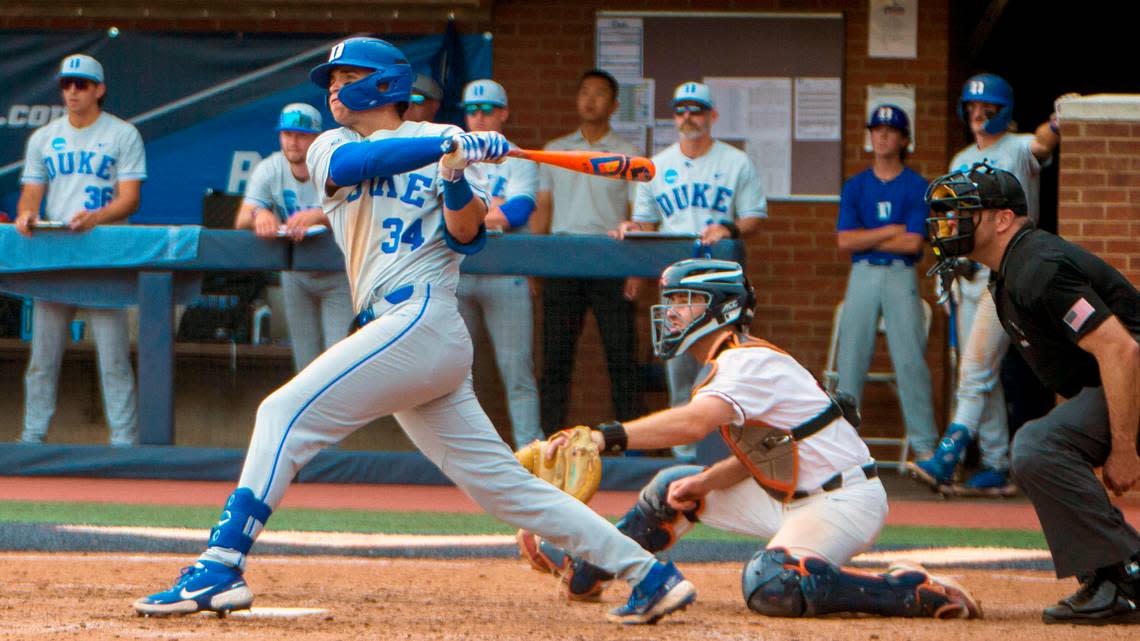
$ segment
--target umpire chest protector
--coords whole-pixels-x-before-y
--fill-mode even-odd
[[[798,482],[798,444],[845,415],[844,410],[833,397],[827,407],[812,419],[790,430],[776,428],[758,421],[746,420],[742,425],[726,424],[721,426],[720,433],[733,454],[744,463],[758,483],[774,498],[782,502],[793,500]],[[693,389],[694,395],[712,380],[716,372],[716,358],[727,349],[765,348],[787,355],[784,351],[766,341],[740,334],[731,333],[724,336],[711,351],[712,356],[697,377],[698,382]]]

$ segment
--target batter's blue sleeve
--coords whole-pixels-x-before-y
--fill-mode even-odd
[[[503,203],[500,208],[512,228],[521,226],[526,224],[536,205],[532,198],[525,196],[516,196]]]
[[[329,177],[335,185],[344,187],[358,184],[369,178],[392,176],[410,171],[438,161],[444,153],[442,146],[450,137],[418,137],[414,138],[396,138],[374,141],[362,141],[343,144],[334,150],[330,159]]]

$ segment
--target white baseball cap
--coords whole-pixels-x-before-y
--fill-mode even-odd
[[[318,134],[322,132],[322,116],[316,108],[306,103],[292,103],[285,106],[279,116],[277,131],[293,131],[305,133]]]
[[[442,100],[443,92],[439,84],[429,75],[419,73],[415,73],[411,90],[410,102],[417,103],[422,103],[425,98],[433,100]]]
[[[508,107],[507,95],[504,88],[497,82],[487,79],[470,82],[464,89],[462,105],[477,104],[491,104],[500,107]]]
[[[87,79],[99,83],[104,83],[104,74],[102,65],[93,57],[83,54],[74,54],[63,59],[57,78],[63,78],[70,77]]]
[[[695,102],[711,109],[716,108],[712,98],[710,88],[705,84],[697,82],[685,82],[678,86],[675,91],[673,99],[673,105],[682,102]]]

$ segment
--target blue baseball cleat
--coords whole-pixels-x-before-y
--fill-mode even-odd
[[[966,426],[954,423],[948,427],[936,450],[931,457],[921,460],[908,462],[906,466],[910,473],[911,477],[934,488],[950,485],[953,481],[955,470],[973,437]]]
[[[628,601],[625,605],[610,611],[606,617],[611,621],[624,624],[652,624],[661,618],[677,611],[683,610],[696,599],[696,591],[692,583],[686,580],[671,560],[667,563],[657,562],[647,576],[634,588]]]
[[[193,565],[183,568],[177,582],[168,590],[139,599],[133,605],[139,616],[166,616],[191,614],[202,611],[216,612],[220,617],[231,611],[250,609],[254,595],[245,582],[241,569],[210,561],[199,561]]]

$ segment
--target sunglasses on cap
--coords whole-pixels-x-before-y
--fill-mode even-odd
[[[478,104],[469,104],[464,107],[466,114],[471,115],[481,112],[485,115],[490,115],[497,108],[497,105],[486,103],[480,103]]]
[[[94,84],[92,81],[87,79],[74,77],[64,77],[59,80],[59,84],[61,89],[65,90],[73,86],[80,91],[85,91]]]
[[[710,110],[706,107],[698,104],[679,104],[674,106],[674,113],[679,116],[682,116],[686,113],[691,113],[695,115],[700,115]]]

